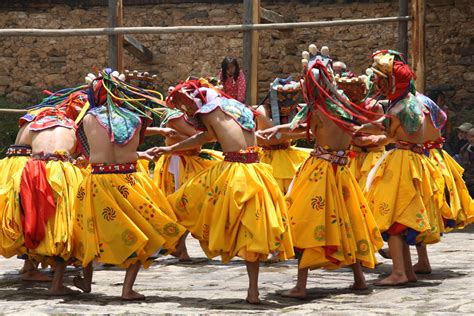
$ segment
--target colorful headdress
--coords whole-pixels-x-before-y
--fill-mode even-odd
[[[374,114],[366,109],[362,106],[354,103],[338,88],[332,68],[332,61],[329,55],[329,49],[324,45],[319,52],[316,46],[313,44],[309,46],[309,52],[303,52],[303,58],[302,62],[306,72],[305,79],[306,101],[308,105],[312,105],[341,128],[347,132],[351,132],[351,127],[363,123],[372,122],[366,117],[369,115],[373,116]]]
[[[376,74],[388,80],[388,86],[389,90],[387,98],[392,101],[404,96],[409,92],[415,93],[414,83],[415,75],[407,64],[403,54],[392,50],[384,50],[375,52],[372,56],[374,62],[371,68]]]
[[[275,79],[270,86],[270,103],[273,123],[278,126],[281,122],[280,118],[288,118],[291,120],[296,113],[300,94],[301,94],[301,83],[299,82],[293,81],[291,76],[285,79],[279,78]]]

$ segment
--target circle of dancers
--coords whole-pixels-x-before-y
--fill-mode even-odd
[[[208,258],[219,257],[225,263],[238,256],[245,261],[249,280],[246,303],[260,304],[258,284],[259,266],[261,261],[298,260],[296,285],[280,295],[300,299],[305,298],[309,269],[351,267],[354,276],[353,291],[368,289],[361,267],[373,269],[377,263],[375,255],[379,250],[393,261],[391,274],[375,283],[379,286],[398,286],[417,281],[418,273],[432,273],[426,245],[440,242],[442,234],[464,227],[474,220],[474,205],[462,177],[463,169],[443,149],[442,129],[447,115],[430,99],[415,90],[413,73],[401,53],[390,50],[375,51],[366,74],[359,76],[340,70],[343,64],[333,64],[326,45],[318,49],[313,43],[302,55],[302,78],[276,78],[265,101],[259,107],[250,107],[226,95],[217,83],[205,78],[191,77],[168,89],[166,99],[159,93],[148,74],[122,73],[108,69],[87,76],[83,85],[51,92],[38,104],[27,108],[27,114],[19,119],[19,133],[0,164],[0,255],[8,258],[17,256],[25,261],[20,275],[24,281],[51,281],[49,293],[58,296],[79,293],[62,283],[67,265],[82,266],[82,274],[73,278],[74,286],[86,293],[91,292],[94,266],[100,263],[122,267],[126,270],[121,299],[138,300],[146,298],[132,288],[141,266],[147,268],[158,254],[176,256],[181,261],[190,261],[185,242],[188,233],[198,240]],[[145,137],[164,136],[164,146],[137,151]],[[293,146],[297,138],[315,142],[312,150]],[[55,269],[52,279],[37,268],[40,264]],[[419,262],[412,264],[409,246],[416,246]],[[204,149],[204,144],[219,143],[221,151]],[[149,171],[149,161],[154,161],[154,171]],[[298,102],[302,96],[305,102],[302,106]],[[382,250],[385,240],[389,250]]]

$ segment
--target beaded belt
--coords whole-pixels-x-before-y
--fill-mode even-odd
[[[172,155],[183,156],[193,156],[200,155],[198,154],[202,151],[199,149],[194,149],[192,150],[180,151],[176,151],[172,153]]]
[[[69,161],[69,162],[73,161],[72,157],[67,153],[51,153],[39,152],[41,153],[36,153],[32,154],[32,158],[37,160],[48,161],[61,161],[65,162]]]
[[[432,141],[431,141],[424,143],[425,148],[428,149],[441,149],[443,146],[445,139],[442,137],[441,137],[436,140]]]
[[[397,141],[395,145],[396,149],[409,150],[419,154],[425,154],[425,146],[422,144],[411,143],[402,141]]]
[[[124,174],[133,173],[137,171],[136,165],[136,161],[132,163],[112,164],[91,164],[92,170],[92,174]]]
[[[10,145],[6,152],[6,156],[31,156],[32,152],[31,146],[25,145]]]
[[[327,150],[320,146],[318,146],[311,152],[311,156],[314,156],[321,159],[328,161],[333,164],[344,166],[348,164],[349,160],[349,158],[346,153],[347,152],[342,150],[335,152],[331,152]]]
[[[259,146],[264,150],[284,150],[288,149],[291,145],[291,144],[287,142],[285,143],[275,145],[263,146]]]
[[[224,161],[230,162],[249,163],[257,163],[260,161],[258,152],[225,152],[223,153],[224,159]]]

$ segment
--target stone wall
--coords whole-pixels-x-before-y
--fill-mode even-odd
[[[41,38],[30,37],[11,38],[1,38],[0,49],[0,94],[15,103],[27,103],[38,99],[42,90],[75,85],[82,82],[86,73],[106,65],[107,39],[103,37]],[[328,45],[333,56],[346,62],[354,72],[362,72],[370,64],[370,54],[377,49],[396,48],[397,38],[397,23],[392,24],[309,29],[298,29],[291,31],[260,31],[260,46],[259,79],[260,97],[264,96],[270,82],[277,76],[285,76],[300,71],[300,52],[313,42],[319,46]],[[457,112],[466,113],[474,103],[474,66],[472,61],[474,52],[474,1],[464,0],[429,0],[427,10],[427,56],[426,65],[428,86],[439,86],[446,90]],[[169,85],[190,75],[217,74],[222,58],[226,55],[233,55],[242,60],[242,33],[139,35],[135,36],[154,52],[154,61],[146,65],[126,52],[125,62],[126,68],[147,71],[158,74],[164,89]],[[239,24],[242,20],[242,5],[234,2],[204,3],[197,1],[182,1],[182,4],[166,4],[124,7],[125,26],[217,25],[222,24]],[[72,7],[65,5],[57,5],[44,8],[10,9],[0,9],[0,28],[61,28],[104,27],[107,23],[106,7]],[[327,1],[290,0],[286,1],[262,1],[263,6],[278,12],[295,21],[306,21],[391,16],[398,15],[398,1],[364,1],[367,3],[342,3],[338,1]]]

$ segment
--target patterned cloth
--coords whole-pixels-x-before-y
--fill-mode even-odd
[[[356,146],[351,146],[351,149],[354,153],[354,157],[350,160],[349,167],[353,175],[358,182],[361,189],[364,191],[369,172],[374,168],[378,161],[383,155],[385,151],[384,146],[372,147],[367,148],[363,148]]]
[[[76,215],[74,223],[74,256],[84,267],[95,259],[100,262],[127,267],[137,262],[147,265],[149,257],[161,248],[169,252],[174,251],[179,240],[185,231],[183,227],[176,223],[176,218],[163,193],[154,186],[152,180],[143,172],[125,173],[88,174],[77,191],[76,200]]]
[[[187,228],[195,238],[199,240],[204,251],[210,259],[220,255],[223,262],[229,262],[233,257],[238,256],[252,262],[260,260],[265,261],[270,253],[278,251],[281,259],[287,259],[294,256],[291,234],[288,230],[288,218],[284,198],[273,177],[269,166],[261,163],[243,163],[222,161],[212,167],[199,173],[181,186],[179,190],[172,194],[168,198],[181,224]]]
[[[283,194],[287,193],[292,180],[299,167],[310,155],[309,150],[292,146],[285,149],[279,149],[263,148],[263,154],[260,162],[271,165],[272,167],[274,176]]]
[[[383,241],[375,221],[357,182],[347,166],[334,163],[316,156],[311,156],[302,164],[295,177],[292,187],[287,195],[287,200],[289,207],[290,226],[294,245],[301,256],[299,268],[321,268],[334,269],[353,264],[359,260],[364,267],[374,268],[376,263],[375,252],[383,246]]]

